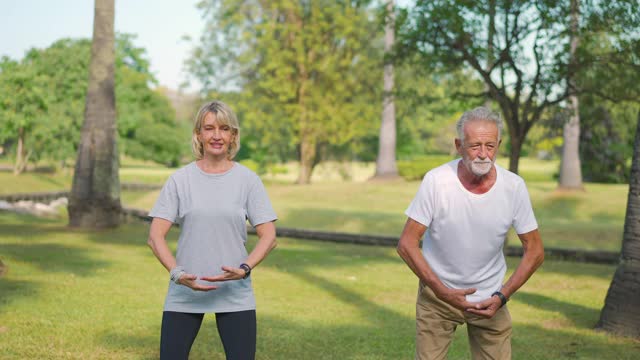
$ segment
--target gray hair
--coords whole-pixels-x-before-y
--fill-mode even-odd
[[[503,122],[500,115],[486,107],[478,107],[464,113],[457,122],[456,125],[457,134],[460,141],[464,141],[464,126],[467,122],[481,120],[493,122],[497,126],[498,130],[498,142],[501,138],[501,135],[503,127]]]

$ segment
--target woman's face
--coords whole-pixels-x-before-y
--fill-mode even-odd
[[[204,157],[223,158],[227,158],[229,147],[233,140],[233,129],[228,125],[220,124],[217,120],[215,114],[210,112],[204,117],[198,137],[203,146]]]

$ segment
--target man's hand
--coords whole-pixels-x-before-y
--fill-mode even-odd
[[[493,296],[488,299],[478,303],[473,304],[473,306],[466,309],[465,310],[469,312],[488,319],[493,317],[500,308],[502,303],[501,299],[497,296]]]
[[[196,291],[207,291],[216,290],[218,286],[208,285],[202,285],[196,282],[197,278],[198,279],[197,275],[184,273],[178,281],[179,284],[186,286]],[[203,277],[202,280],[210,281]]]
[[[472,294],[476,292],[476,288],[458,289],[453,289],[447,288],[442,291],[436,295],[439,299],[451,305],[456,308],[461,310],[465,310],[469,308],[474,306],[474,303],[468,302],[466,299],[466,295]]]
[[[218,275],[209,277],[201,277],[202,280],[214,282],[220,281],[224,281],[237,280],[243,279],[246,273],[244,269],[227,266],[222,266],[223,274]]]

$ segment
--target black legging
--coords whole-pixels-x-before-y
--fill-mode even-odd
[[[228,360],[254,360],[256,350],[256,310],[224,313],[216,313],[216,322],[218,331]],[[192,313],[185,313],[164,311],[162,320],[160,354],[160,360],[176,360],[187,359],[192,345],[200,328],[204,314]]]

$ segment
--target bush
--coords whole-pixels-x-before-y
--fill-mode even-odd
[[[402,160],[397,163],[399,175],[403,177],[406,180],[421,180],[428,171],[454,159],[456,157],[449,155],[426,155],[424,156],[417,157],[411,160]]]
[[[259,164],[255,161],[251,159],[244,159],[238,162],[251,170],[259,174],[259,168],[260,168]]]

